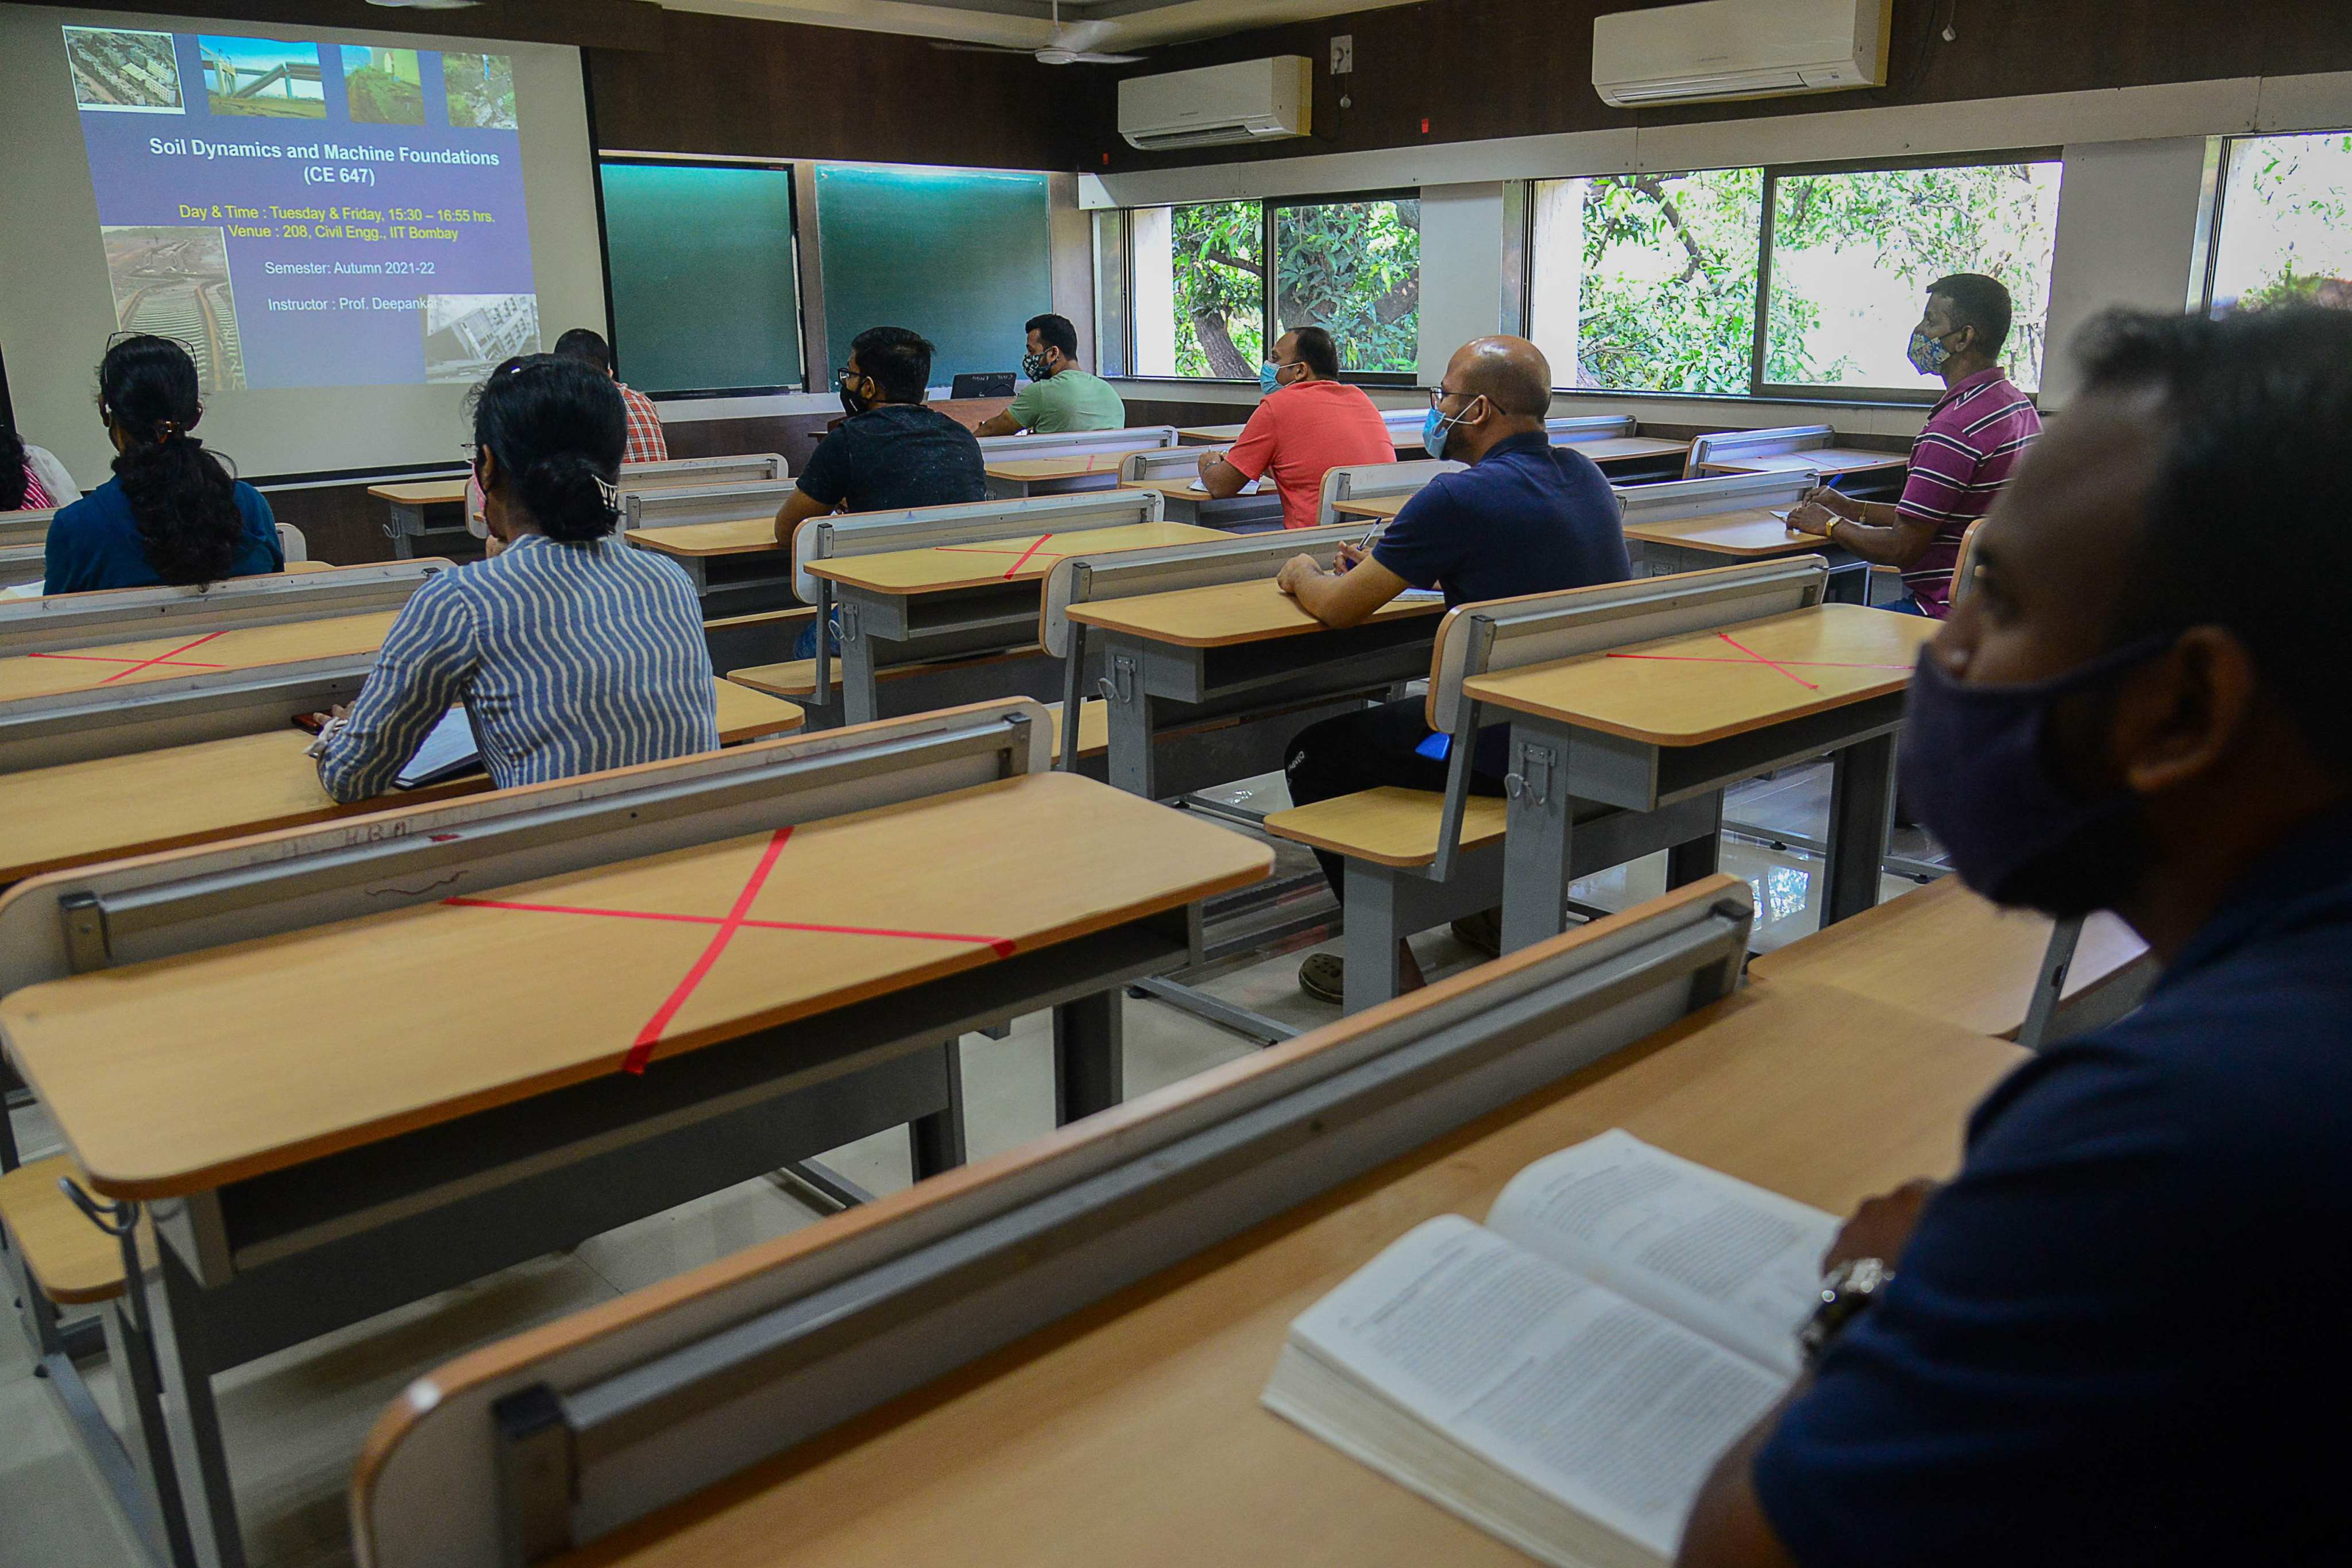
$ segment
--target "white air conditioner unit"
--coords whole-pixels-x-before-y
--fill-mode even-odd
[[[1308,58],[1296,55],[1121,80],[1118,85],[1118,129],[1129,145],[1145,151],[1195,147],[1308,135],[1312,94],[1312,64]]]
[[[1693,4],[1601,15],[1594,22],[1593,82],[1602,100],[1619,107],[1758,98],[1885,85],[1892,0],[1705,0]]]

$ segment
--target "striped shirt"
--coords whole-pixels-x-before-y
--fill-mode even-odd
[[[667,460],[668,455],[665,432],[656,406],[648,397],[625,385],[615,383],[623,397],[626,413],[626,442],[623,459],[625,463],[644,463]]]
[[[1967,527],[1989,513],[2025,450],[2042,430],[2033,404],[1996,366],[1961,381],[1936,404],[1910,456],[1908,477],[1896,510],[1903,518],[1934,526],[1936,536],[1926,552],[1903,574],[1904,583],[1924,613],[1939,620],[1948,614],[1951,578]]]
[[[633,549],[614,535],[590,543],[562,543],[526,533],[500,554],[428,579],[399,612],[343,729],[332,739],[320,763],[320,783],[336,800],[348,803],[383,794],[451,706],[463,702],[493,784],[505,788],[714,750],[719,746],[713,677],[696,594],[684,572],[665,558]]]

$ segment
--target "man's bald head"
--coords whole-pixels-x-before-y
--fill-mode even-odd
[[[1470,396],[1483,395],[1507,418],[1517,421],[1543,419],[1548,415],[1553,395],[1550,368],[1544,353],[1529,341],[1513,336],[1492,336],[1472,341],[1458,351],[1449,364],[1445,384]]]

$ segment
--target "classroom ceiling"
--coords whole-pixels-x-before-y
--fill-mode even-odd
[[[667,8],[780,20],[1034,49],[1045,47],[1053,34],[1051,0],[658,0]],[[1062,0],[1062,23],[1110,23],[1087,47],[1101,51],[1130,50],[1368,9],[1420,3],[1416,0]]]

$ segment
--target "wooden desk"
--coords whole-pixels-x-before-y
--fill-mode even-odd
[[[396,557],[406,560],[418,552],[418,541],[434,536],[440,553],[447,553],[463,540],[474,540],[463,511],[468,487],[468,477],[462,475],[452,478],[372,486],[367,494],[388,503],[389,520],[385,527]],[[434,519],[428,514],[455,508],[457,516]]]
[[[1168,521],[1215,528],[1227,532],[1269,531],[1281,527],[1282,503],[1278,489],[1269,476],[1259,489],[1219,500],[1194,487],[1192,478],[1180,478],[1120,481],[1123,489],[1157,491],[1163,499],[1163,518]]]
[[[232,629],[193,639],[184,636],[0,658],[0,701],[183,677],[216,670],[247,668],[374,651],[398,612],[383,612]]]
[[[806,570],[831,584],[829,594],[839,605],[839,678],[845,720],[855,724],[883,717],[881,681],[891,668],[956,658],[965,664],[895,686],[891,696],[898,712],[1013,692],[1050,697],[1053,668],[1029,659],[1025,674],[970,663],[973,657],[1015,648],[1034,652],[1041,602],[1040,580],[1067,555],[1105,553],[1223,541],[1218,531],[1186,524],[1152,522],[995,539],[812,562]]]
[[[1229,445],[1239,438],[1245,428],[1245,423],[1238,424],[1178,428],[1179,443],[1191,446]]]
[[[1091,602],[1072,606],[1073,659],[1080,658],[1079,628],[1116,675],[1108,693],[1108,777],[1115,785],[1155,799],[1280,766],[1287,740],[1314,719],[1357,705],[1360,698],[1425,674],[1443,604],[1393,600],[1361,626],[1337,631],[1317,621],[1267,579]],[[1202,763],[1180,762],[1181,783],[1164,776],[1159,754],[1168,739],[1212,723],[1223,737]]]
[[[1058,1568],[1226,1563],[1523,1565],[1522,1554],[1264,1410],[1257,1398],[1298,1314],[1414,1226],[1446,1213],[1483,1217],[1511,1176],[1541,1156],[1617,1126],[1685,1157],[1839,1215],[1906,1179],[1955,1170],[1966,1113],[2025,1053],[1860,999],[1759,983],[1684,1023],[838,1429],[558,1561],[562,1568],[769,1568],[787,1541],[793,1563],[847,1568],[954,1561]],[[460,1384],[488,1377],[546,1347],[557,1327],[468,1357],[443,1375]],[[738,1260],[599,1310],[603,1319],[658,1310]],[[814,1242],[806,1232],[758,1249],[761,1264]]]
[[[1752,458],[1709,462],[1702,466],[1708,472],[1755,473],[1816,472],[1825,480],[1846,475],[1907,468],[1908,455],[1846,447],[1827,447],[1801,451],[1773,454]]]
[[[1397,517],[1418,491],[1344,500],[1334,502],[1334,512],[1342,516],[1391,521]]]
[[[1623,531],[1627,539],[1670,552],[1690,552],[1699,558],[1688,565],[1675,564],[1675,570],[1689,570],[1742,561],[1827,550],[1827,541],[1790,528],[1769,509],[1750,508],[1659,522],[1628,523]]]
[[[1605,469],[1656,461],[1663,458],[1686,456],[1691,442],[1634,436],[1604,437],[1600,439],[1559,443],[1585,456]]]
[[[1754,960],[1748,971],[1755,978],[1821,985],[1976,1032],[2014,1039],[2027,1018],[2053,922],[2028,910],[2001,910],[1949,876]],[[2061,1006],[2089,999],[2111,985],[2135,985],[2146,980],[2155,965],[2146,944],[2116,916],[2101,912],[2086,921],[2063,987]]]
[[[1537,783],[1512,801],[1506,843],[1505,946],[1510,952],[1560,930],[1572,827],[1571,798],[1646,811],[1821,754],[1835,753],[1822,926],[1873,907],[1894,805],[1894,744],[1917,652],[1938,630],[1934,621],[1849,605],[1826,604],[1811,609],[1479,678],[1464,683],[1467,696],[1511,717],[1513,770]]]
[[[695,560],[730,555],[782,552],[789,548],[776,539],[774,515],[766,514],[743,520],[630,531],[620,536],[634,547],[684,560]]]
[[[988,462],[984,469],[989,499],[1018,499],[1025,496],[1086,489],[1116,487],[1126,450],[1042,458],[1002,459]]]
[[[0,855],[0,888],[43,872],[487,791],[490,781],[481,773],[348,805],[337,805],[319,784],[316,763],[305,754],[312,737],[291,728],[0,775],[0,820],[11,825]],[[727,681],[714,681],[721,743],[728,746],[798,730],[805,718],[798,706]]]

